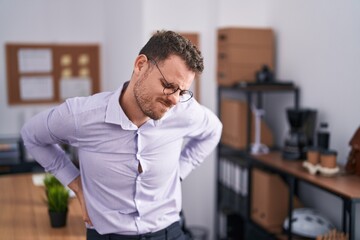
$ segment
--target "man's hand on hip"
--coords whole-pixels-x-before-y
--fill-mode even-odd
[[[82,211],[82,215],[84,222],[91,226],[92,226],[92,223],[89,217],[86,206],[82,188],[81,177],[79,176],[71,182],[68,186],[76,195],[77,199],[78,199],[81,206]]]

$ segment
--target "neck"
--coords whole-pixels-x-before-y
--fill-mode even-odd
[[[138,105],[138,104],[133,93],[133,85],[132,81],[130,81],[127,87],[123,89],[123,90],[120,96],[119,103],[122,108],[124,112],[131,122],[135,124],[138,128],[139,127],[149,120],[149,116],[148,118],[142,111]]]

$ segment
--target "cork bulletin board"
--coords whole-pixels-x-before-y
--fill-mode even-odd
[[[87,96],[100,91],[99,46],[95,44],[26,44],[8,43],[6,47],[7,81],[8,102],[10,105],[25,104],[54,103],[59,103],[70,97],[81,96]]]

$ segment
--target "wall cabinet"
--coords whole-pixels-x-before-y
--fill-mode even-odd
[[[342,200],[342,231],[348,233],[350,240],[355,240],[355,207],[360,201],[360,177],[353,175],[341,174],[334,177],[327,177],[309,174],[302,166],[302,161],[286,160],[282,159],[281,152],[277,150],[271,150],[268,154],[254,155],[250,153],[251,133],[252,117],[249,105],[253,104],[254,97],[256,97],[256,105],[261,108],[263,94],[274,92],[289,92],[294,93],[294,108],[299,107],[299,92],[296,86],[290,85],[267,85],[247,84],[242,86],[226,87],[219,87],[219,112],[221,112],[221,100],[230,92],[234,94],[245,94],[248,103],[247,126],[247,144],[243,149],[230,146],[223,142],[219,144],[218,151],[216,228],[217,239],[244,239],[248,240],[257,239],[293,239],[291,228],[286,233],[281,226],[266,225],[266,217],[270,218],[273,216],[256,216],[254,204],[265,205],[260,202],[267,200],[265,194],[278,194],[274,191],[261,194],[253,194],[255,184],[253,176],[257,177],[258,169],[280,177],[286,185],[286,194],[282,191],[282,200],[277,202],[277,207],[282,207],[281,212],[291,219],[293,209],[299,206],[299,202],[295,195],[298,183],[302,181],[330,193]],[[280,187],[272,186],[278,190]],[[264,199],[254,199],[255,197]]]
[[[249,159],[250,143],[254,141],[254,126],[253,115],[250,106],[254,105],[258,108],[262,108],[263,95],[266,93],[293,93],[294,97],[294,106],[298,108],[299,100],[299,89],[290,83],[280,83],[274,84],[267,84],[245,83],[229,87],[219,85],[218,92],[219,103],[218,107],[220,115],[224,125],[224,129],[222,139],[218,151],[217,211],[218,215],[217,223],[218,235],[218,239],[272,239],[275,235],[270,231],[266,231],[251,219],[251,204],[252,170],[252,165]],[[224,102],[233,102],[238,100],[236,95],[244,95],[245,99],[241,104],[242,108],[241,114],[234,114],[234,111],[223,110]],[[268,144],[273,142],[271,134],[267,128],[266,123],[261,123],[262,131],[261,138]],[[237,231],[232,230],[237,228]]]

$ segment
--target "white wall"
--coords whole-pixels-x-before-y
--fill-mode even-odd
[[[103,57],[103,90],[108,91],[117,89],[123,82],[130,80],[135,59],[140,49],[145,42],[143,38],[144,27],[143,6],[142,1],[129,1],[108,0],[103,1],[104,7],[104,23],[102,27],[104,32]]]
[[[257,0],[247,1],[243,0],[239,1],[230,0],[224,1],[218,0],[218,9],[217,7],[218,15],[218,21],[217,23],[218,27],[227,27],[231,26],[240,27],[268,27],[268,19],[269,11],[268,11],[271,1],[265,0]]]

